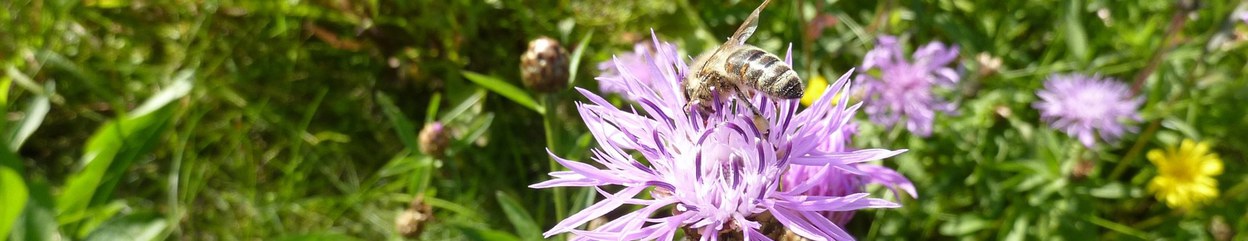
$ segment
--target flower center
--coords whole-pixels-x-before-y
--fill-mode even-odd
[[[930,86],[930,82],[924,72],[916,68],[912,65],[903,63],[887,70],[881,75],[886,82],[892,82],[887,86],[900,90],[904,93],[915,92],[923,92]]]
[[[1167,170],[1163,170],[1167,176],[1180,181],[1186,182],[1190,182],[1194,181],[1195,177],[1195,171],[1196,165],[1189,161],[1190,157],[1180,156],[1176,156],[1171,164]]]
[[[1109,104],[1103,103],[1108,101],[1101,91],[1076,91],[1063,105],[1064,109],[1069,110],[1072,114],[1072,116],[1081,119],[1090,119],[1101,118],[1109,114]]]

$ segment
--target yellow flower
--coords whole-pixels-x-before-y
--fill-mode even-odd
[[[810,106],[812,103],[820,98],[829,84],[826,79],[821,76],[813,76],[809,81],[802,97],[799,102],[805,106]]]
[[[1218,196],[1217,180],[1212,177],[1219,175],[1223,172],[1223,164],[1216,153],[1210,153],[1210,146],[1204,142],[1197,143],[1190,140],[1183,140],[1177,150],[1171,146],[1165,150],[1155,149],[1148,152],[1147,157],[1158,169],[1158,175],[1152,179],[1147,188],[1151,192],[1155,194],[1157,199],[1165,202],[1169,207],[1188,209],[1201,205]]]

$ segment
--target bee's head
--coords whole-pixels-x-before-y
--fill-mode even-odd
[[[709,86],[705,80],[695,76],[696,77],[688,78],[684,85],[684,95],[686,102],[686,109],[692,111],[695,107],[702,113],[715,113],[713,106],[715,102],[715,91],[713,86]]]

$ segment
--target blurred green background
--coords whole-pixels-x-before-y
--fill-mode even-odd
[[[429,211],[412,237],[427,240],[534,240],[561,218],[584,207],[597,195],[589,189],[533,190],[526,186],[546,179],[552,167],[544,148],[574,160],[586,160],[593,143],[573,105],[584,98],[569,89],[551,93],[528,92],[520,83],[520,57],[531,40],[543,35],[559,40],[571,55],[572,85],[596,91],[597,63],[632,50],[634,42],[650,40],[650,31],[692,56],[727,38],[758,1],[428,1],[331,0],[289,1],[171,0],[2,0],[0,6],[0,108],[5,109],[0,164],[0,240],[403,240],[395,221],[408,212]],[[980,0],[774,1],[763,14],[752,44],[779,54],[791,43],[799,76],[833,78],[858,65],[878,34],[899,35],[909,49],[932,40],[959,45],[963,82],[940,95],[959,104],[960,116],[938,116],[933,136],[922,138],[865,124],[853,146],[911,150],[884,162],[914,180],[921,198],[901,200],[903,209],[861,211],[847,229],[861,239],[1081,240],[1092,239],[1248,240],[1248,107],[1248,46],[1248,25],[1230,18],[1242,1]],[[1030,104],[1048,74],[1097,73],[1140,85],[1146,100],[1137,132],[1109,145],[1082,151],[1075,140],[1046,127]],[[1198,210],[1171,209],[1143,188],[1157,172],[1142,153],[1176,144],[1183,139],[1209,141],[1226,166],[1218,178],[1222,196]],[[444,124],[450,142],[443,152],[423,153],[419,130],[433,122]]]

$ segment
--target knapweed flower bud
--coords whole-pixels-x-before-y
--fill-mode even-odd
[[[1000,70],[1002,65],[1002,61],[999,57],[993,56],[987,53],[979,53],[976,57],[977,62],[980,64],[978,73],[981,77],[984,76],[988,76],[996,73]]]
[[[1219,215],[1212,218],[1209,227],[1209,231],[1212,235],[1216,241],[1228,241],[1235,237],[1235,230],[1230,227],[1226,222],[1224,217]]]
[[[528,88],[534,91],[545,93],[554,92],[562,89],[567,86],[569,71],[569,63],[567,51],[562,47],[558,41],[547,37],[540,37],[530,42],[527,50],[521,57],[521,75],[523,84]]]
[[[449,145],[451,140],[450,134],[443,124],[438,122],[434,122],[425,125],[418,135],[419,144],[420,144],[419,148],[422,153],[437,157],[443,156],[444,152]]]
[[[1073,168],[1071,175],[1071,179],[1079,181],[1086,180],[1088,176],[1090,176],[1096,167],[1096,163],[1092,160],[1084,159],[1080,159]]]
[[[411,238],[419,237],[423,229],[432,218],[432,208],[427,204],[423,203],[423,197],[418,197],[411,202],[410,206],[397,216],[395,222],[397,232],[404,237]]]

